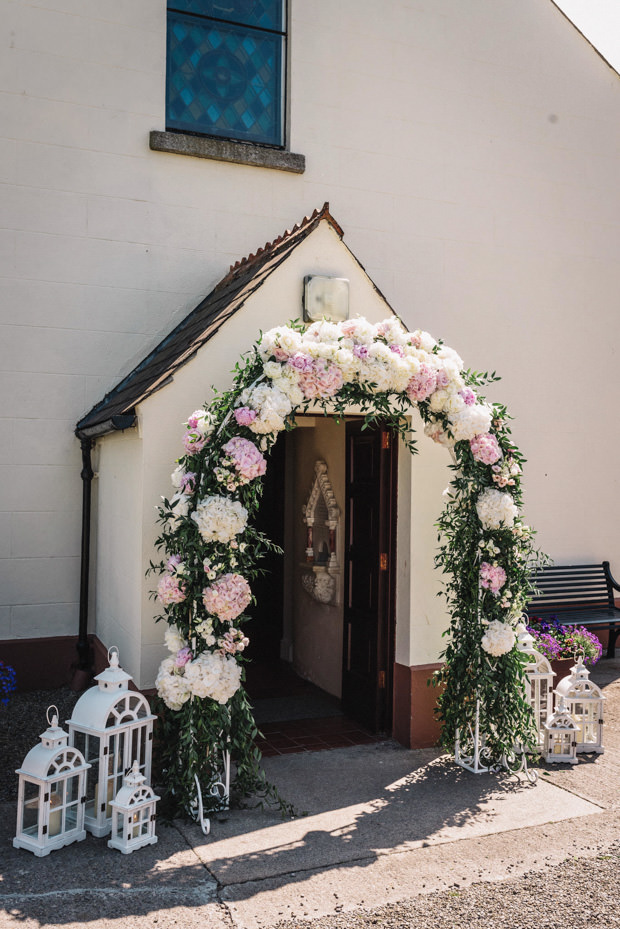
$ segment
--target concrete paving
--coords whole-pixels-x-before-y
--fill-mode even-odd
[[[507,775],[471,775],[434,750],[410,751],[390,743],[265,759],[266,774],[303,814],[290,821],[269,810],[234,811],[214,821],[208,838],[191,822],[158,827],[159,843],[127,856],[108,849],[105,840],[92,838],[41,858],[11,847],[16,809],[7,803],[0,810],[0,927],[79,927],[90,929],[199,926],[203,929],[264,929],[284,919],[317,917],[381,905],[480,881],[496,881],[560,863],[569,858],[595,858],[617,843],[620,809],[617,784],[620,771],[620,660],[601,662],[593,676],[608,695],[604,756],[581,756],[578,766],[542,769],[537,786]]]

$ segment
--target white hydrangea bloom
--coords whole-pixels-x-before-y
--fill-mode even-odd
[[[217,652],[203,652],[195,659],[184,666],[185,678],[193,695],[202,698],[210,698],[222,704],[226,703],[239,688],[241,681],[241,667],[232,656],[221,654]]]
[[[484,635],[481,642],[482,648],[489,654],[495,657],[498,657],[511,651],[515,644],[516,638],[514,630],[510,625],[494,620],[488,624]]]
[[[485,529],[495,529],[512,527],[518,514],[518,510],[513,498],[510,494],[501,491],[494,488],[487,488],[477,497],[476,508],[480,521]]]
[[[326,344],[331,343],[337,343],[342,336],[342,332],[338,324],[325,320],[320,320],[311,324],[304,333],[302,339],[302,343],[321,342]],[[308,346],[304,345],[302,350],[307,350]]]
[[[247,511],[240,502],[219,495],[211,495],[199,502],[191,517],[197,525],[201,536],[207,542],[220,542],[227,543],[231,541],[244,530],[247,524]]]
[[[470,406],[464,404],[462,409],[458,412],[449,414],[452,433],[455,441],[472,440],[476,435],[488,433],[490,429],[492,420],[492,408],[486,404],[477,403]]]
[[[262,359],[266,361],[272,356],[280,352],[287,356],[293,355],[297,351],[301,350],[301,334],[295,330],[285,327],[276,327],[263,334],[259,348],[259,352]]]
[[[260,384],[255,387],[242,392],[239,405],[249,407],[257,412],[257,418],[248,426],[255,434],[264,434],[282,431],[285,427],[285,419],[292,409],[292,404],[289,398],[279,387],[266,384]]]
[[[175,655],[181,649],[187,646],[187,642],[177,628],[169,625],[165,633],[165,644],[169,651]]]
[[[158,694],[169,708],[173,710],[180,710],[183,705],[192,695],[191,689],[181,669],[176,667],[175,658],[167,658],[161,663],[156,680],[156,687]]]
[[[424,434],[443,446],[447,448],[454,448],[455,441],[442,429],[441,423],[437,421],[429,421],[424,428]]]

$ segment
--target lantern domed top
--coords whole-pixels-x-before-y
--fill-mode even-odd
[[[54,706],[50,706],[47,711],[48,729],[40,735],[41,742],[29,751],[20,768],[15,771],[19,774],[43,779],[69,771],[81,770],[91,765],[86,765],[82,754],[76,749],[68,747],[69,735],[58,724],[58,709]],[[57,710],[52,716],[50,723],[50,710]]]
[[[123,725],[153,719],[148,702],[139,692],[129,690],[128,685],[132,677],[120,667],[118,650],[112,647],[109,651],[109,667],[94,678],[99,682],[97,686],[92,687],[83,694],[77,702],[68,725],[79,729],[99,732]]]
[[[580,728],[571,715],[564,697],[560,695],[555,711],[548,719],[545,725],[546,730],[555,729],[576,731]]]
[[[605,698],[600,688],[593,682],[588,679],[590,673],[584,664],[583,655],[576,658],[576,663],[571,669],[571,673],[560,681],[556,688],[556,694],[560,697],[566,698],[569,700],[586,700],[591,699],[604,700]]]
[[[140,771],[137,760],[135,760],[130,771],[125,776],[123,780],[123,785],[112,802],[114,806],[120,809],[129,809],[137,805],[147,802],[157,801],[161,798],[154,794],[153,790],[146,782],[146,778]]]
[[[526,671],[541,674],[551,674],[552,670],[549,660],[540,652],[534,647],[535,643],[534,637],[529,633],[524,625],[520,624],[517,628],[517,649],[528,657]]]

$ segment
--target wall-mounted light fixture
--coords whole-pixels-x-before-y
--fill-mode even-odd
[[[334,321],[341,321],[347,319],[349,315],[349,279],[310,275],[304,278],[303,307],[303,317],[305,322],[312,322],[324,318]]]

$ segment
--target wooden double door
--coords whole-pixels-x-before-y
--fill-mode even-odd
[[[346,490],[342,707],[346,714],[374,732],[390,732],[392,723],[392,677],[394,658],[395,544],[396,508],[397,443],[389,432],[379,428],[364,428],[361,419],[346,421]]]

